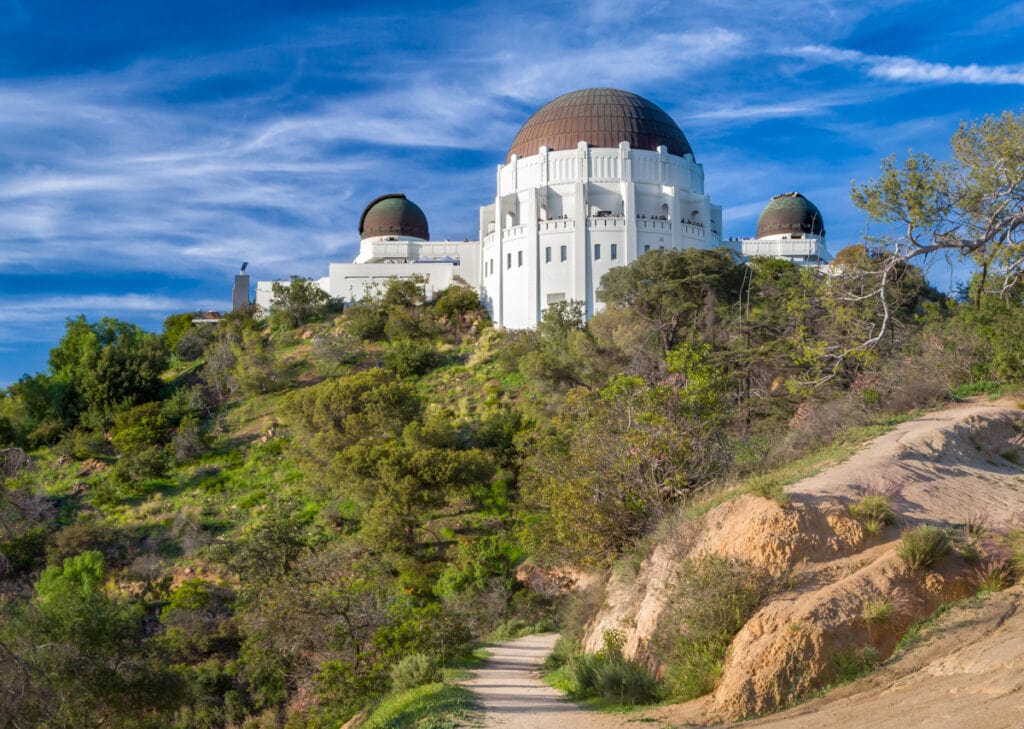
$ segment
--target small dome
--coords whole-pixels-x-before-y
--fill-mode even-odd
[[[370,203],[364,211],[359,222],[359,231],[361,239],[380,236],[402,236],[429,240],[429,230],[426,216],[420,208],[403,194],[388,194],[379,197]]]
[[[825,230],[822,216],[818,208],[810,201],[798,192],[790,192],[774,196],[758,217],[756,237],[761,238],[773,235],[799,233],[824,236]]]
[[[531,116],[515,136],[505,161],[509,162],[513,154],[523,157],[535,155],[542,146],[554,150],[574,150],[581,140],[594,147],[614,148],[626,140],[632,148],[654,151],[660,146],[666,146],[670,154],[681,156],[693,153],[691,146],[680,128],[668,114],[655,104],[633,93],[609,88],[593,88],[575,91],[561,96],[547,103]]]

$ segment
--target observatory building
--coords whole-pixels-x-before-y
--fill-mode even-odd
[[[521,126],[496,174],[493,201],[479,209],[479,241],[430,241],[428,221],[421,208],[401,194],[382,195],[369,204],[359,220],[360,250],[353,263],[330,263],[329,275],[316,283],[332,296],[357,303],[390,278],[422,277],[427,297],[458,281],[476,289],[497,326],[507,328],[535,327],[550,304],[570,300],[582,301],[587,318],[603,308],[596,295],[602,276],[612,268],[628,264],[653,248],[673,249],[731,247],[739,257],[772,256],[811,266],[828,262],[824,223],[817,207],[798,192],[774,196],[759,217],[755,237],[722,241],[722,209],[704,193],[704,170],[682,130],[659,106],[633,93],[606,87],[573,91],[545,104]],[[272,302],[272,282],[258,282],[256,303],[265,308]]]
[[[637,95],[613,89],[586,89],[561,96],[540,108],[521,128],[497,172],[495,202],[481,209],[480,219],[483,267],[481,286],[484,302],[498,326],[517,328],[534,326],[549,303],[570,300],[582,301],[588,318],[601,307],[595,296],[602,275],[615,266],[626,265],[651,248],[711,248],[721,245],[722,211],[704,193],[704,172],[682,130],[661,108]]]
[[[737,247],[735,241],[726,242],[744,257],[769,257],[782,258],[799,264],[812,265],[825,264],[832,259],[825,245],[825,230],[823,218],[818,208],[799,192],[790,192],[774,196],[760,214],[754,238],[741,239]]]

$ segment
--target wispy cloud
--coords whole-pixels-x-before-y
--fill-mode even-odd
[[[828,63],[835,63],[865,67],[869,75],[874,78],[907,83],[995,85],[999,84],[1024,85],[1024,65],[1007,65],[985,66],[977,64],[959,65],[923,61],[908,57],[867,54],[859,51],[824,45],[807,45],[798,49],[797,53],[807,60]]]

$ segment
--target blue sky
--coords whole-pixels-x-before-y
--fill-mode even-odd
[[[356,253],[358,214],[378,194],[403,191],[426,211],[433,238],[475,239],[479,206],[493,196],[494,174],[519,126],[544,102],[576,88],[607,85],[637,92],[662,106],[680,123],[705,169],[707,190],[724,211],[726,236],[748,235],[770,195],[799,189],[823,210],[832,251],[859,240],[866,222],[849,201],[850,181],[873,177],[883,156],[911,148],[944,158],[959,121],[1022,106],[1024,90],[1024,2],[878,1],[617,1],[456,4],[280,1],[0,0],[0,344],[0,387],[46,366],[46,351],[60,338],[66,316],[117,316],[156,330],[168,313],[229,306],[231,277],[244,259],[257,279],[326,275],[328,261],[349,261]],[[932,280],[946,288],[952,276],[944,264],[931,269]]]

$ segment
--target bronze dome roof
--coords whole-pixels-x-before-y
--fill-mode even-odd
[[[758,218],[756,233],[757,238],[778,234],[799,233],[825,236],[825,230],[822,216],[818,208],[810,201],[797,191],[773,196]]]
[[[581,140],[594,147],[617,148],[620,142],[627,141],[632,148],[655,151],[658,146],[665,145],[670,154],[681,156],[693,153],[688,140],[673,119],[657,105],[633,93],[609,88],[593,88],[570,92],[547,103],[531,116],[515,136],[505,162],[514,154],[522,157],[535,155],[542,146],[555,150],[575,149]]]
[[[359,231],[361,239],[378,236],[404,236],[429,240],[429,230],[426,216],[420,208],[403,194],[387,194],[373,200],[364,211],[359,222]]]

